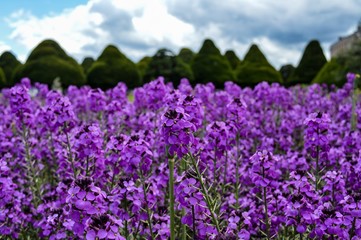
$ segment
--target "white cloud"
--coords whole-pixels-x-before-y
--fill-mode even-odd
[[[85,56],[97,57],[107,44],[114,44],[129,57],[136,61],[146,55],[153,55],[157,49],[164,47],[169,48],[176,52],[182,47],[189,47],[195,51],[199,50],[204,39],[210,37],[223,52],[228,49],[233,49],[242,58],[252,43],[257,43],[270,62],[277,68],[286,63],[298,64],[303,50],[309,40],[315,38],[319,39],[323,45],[326,56],[328,56],[328,46],[340,36],[347,32],[356,25],[354,20],[361,10],[361,5],[357,4],[357,0],[345,0],[341,2],[336,0],[321,0],[316,4],[311,0],[300,1],[296,0],[273,1],[265,0],[224,0],[220,1],[192,0],[89,0],[86,4],[80,5],[74,8],[65,10],[59,14],[53,14],[43,17],[37,17],[23,10],[13,13],[7,20],[13,30],[10,36],[12,41],[25,47],[28,52],[41,41],[47,38],[55,39],[70,54],[80,60]]]
[[[11,50],[11,47],[9,46],[5,43],[0,41],[0,54],[2,54],[2,52],[6,51]]]
[[[29,50],[36,46],[41,41],[47,38],[55,39],[57,41],[70,53],[75,55],[82,54],[82,46],[85,44],[94,43],[97,41],[102,41],[106,34],[100,29],[95,27],[102,22],[102,16],[97,13],[90,13],[89,11],[90,5],[80,5],[73,9],[67,10],[58,15],[47,16],[42,18],[38,18],[29,13],[21,10],[13,14],[8,20],[13,30],[10,36],[11,39],[19,43]],[[94,38],[87,36],[82,32],[87,29],[92,29],[99,38]]]
[[[143,13],[141,16],[135,17],[133,18],[133,22],[135,30],[142,38],[146,41],[162,42],[167,40],[178,46],[183,44],[187,41],[187,36],[194,34],[195,30],[192,25],[184,22],[169,14],[165,5],[160,2],[152,2],[145,5]]]
[[[60,14],[48,16],[40,18],[22,10],[13,13],[7,20],[13,30],[10,36],[11,39],[22,45],[29,51],[33,48],[41,41],[47,38],[53,39],[59,42],[66,51],[80,60],[87,55],[97,57],[102,49],[108,44],[115,44],[130,57],[137,60],[146,54],[153,54],[159,47],[172,47],[185,46],[190,43],[189,38],[195,31],[194,27],[190,24],[182,21],[168,13],[166,6],[162,0],[146,1],[90,0],[87,4],[78,6],[72,9],[68,9]],[[126,21],[127,14],[130,17],[132,26],[126,26],[130,29],[120,29],[113,26],[106,25],[110,18],[114,25]],[[109,8],[116,13],[109,17]],[[126,14],[119,15],[120,10]]]
[[[255,43],[259,46],[260,50],[264,53],[266,57],[268,56],[272,56],[272,62],[275,67],[279,68],[279,66],[290,63],[294,65],[295,66],[297,66],[301,58],[299,49],[293,48],[288,48],[279,44],[276,43],[265,37],[260,37],[262,38],[256,38],[252,41]],[[270,61],[269,57],[268,60]]]

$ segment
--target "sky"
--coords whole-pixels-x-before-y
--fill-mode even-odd
[[[298,65],[305,47],[310,40],[315,39],[319,40],[327,58],[330,58],[329,46],[341,36],[347,36],[355,31],[361,18],[361,0],[223,0],[219,1],[207,0],[64,0],[60,1],[48,0],[0,0],[5,2],[1,4],[0,13],[0,53],[8,50],[14,53],[22,62],[26,60],[32,49],[44,39],[52,39],[58,42],[68,54],[72,56],[80,62],[87,56],[97,58],[105,47],[109,44],[114,44],[131,59],[136,62],[145,56],[153,56],[159,48],[168,48],[177,54],[182,47],[188,47],[198,53],[204,39],[209,38],[213,40],[222,53],[229,49],[233,49],[242,60],[252,43],[256,43],[272,65],[278,68],[285,64]]]

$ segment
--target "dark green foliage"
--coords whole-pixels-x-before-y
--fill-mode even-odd
[[[204,55],[202,54],[209,55],[221,55],[221,54],[220,50],[219,50],[211,39],[205,39],[201,48],[198,54],[199,55]]]
[[[241,66],[237,69],[237,76],[239,85],[244,86],[242,87],[248,86],[253,87],[259,83],[263,81],[265,81],[269,83],[272,83],[277,82],[282,83],[282,79],[280,73],[278,72],[273,68],[260,64],[252,63],[244,61]]]
[[[179,53],[178,56],[182,61],[188,64],[191,64],[192,61],[195,55],[195,54],[191,49],[187,48],[182,48]]]
[[[47,56],[53,56],[58,57],[62,59],[69,60],[75,60],[68,56],[65,51],[61,48],[59,44],[53,40],[48,39],[43,41],[36,47],[33,50],[30,54],[27,60],[27,62],[32,61],[34,61]]]
[[[97,60],[93,64],[89,70],[87,77],[89,85],[95,88],[107,89],[115,87],[119,82],[125,82],[129,89],[133,89],[141,84],[141,80],[139,72],[135,64],[119,51],[118,48],[112,45],[108,45],[104,50]]]
[[[322,49],[318,40],[313,40],[308,43],[305,49],[303,55],[299,64],[292,75],[290,81],[292,85],[299,84],[307,84],[311,83],[321,69],[327,62]]]
[[[250,48],[246,54],[244,58],[244,61],[255,63],[263,65],[270,65],[270,64],[264,55],[256,44],[252,44]]]
[[[202,83],[213,82],[217,88],[223,88],[225,81],[233,81],[236,79],[234,73],[230,64],[226,57],[222,55],[219,50],[210,39],[206,39],[203,44],[198,54],[194,58],[191,66],[194,74],[195,79],[195,83]]]
[[[0,66],[0,89],[4,87],[6,87],[6,82],[7,84],[5,74],[2,68]]]
[[[276,82],[282,83],[282,79],[281,74],[277,71],[275,69],[268,61],[264,55],[260,50],[257,45],[253,44],[250,48],[245,57],[242,63],[236,70],[237,77],[238,83],[242,86],[250,86],[252,87],[263,81],[271,83]]]
[[[18,67],[14,74],[14,81],[18,82],[24,77],[28,77],[34,82],[38,82],[48,84],[50,87],[56,78],[59,78],[63,88],[69,87],[67,86],[71,85],[75,85],[80,86],[85,84],[85,76],[81,67],[74,59],[68,56],[65,52],[55,41],[51,40],[45,40],[38,45],[31,53],[24,65]]]
[[[14,71],[15,71],[17,67],[21,66],[21,64],[11,52],[7,51],[5,51],[0,57],[0,68],[2,68],[3,72],[5,75],[6,80],[5,87],[10,87],[14,85],[13,78]]]
[[[318,73],[314,79],[312,83],[318,83],[320,84],[325,83],[329,85],[333,84],[340,87],[345,83],[346,79],[345,74],[346,74],[345,69],[339,62],[337,59],[331,59],[330,61],[326,63]]]
[[[160,76],[164,77],[166,82],[172,82],[175,87],[177,87],[179,83],[182,78],[188,78],[192,82],[194,77],[189,65],[185,63],[180,59],[171,51],[167,49],[160,49],[152,58],[147,67],[144,77],[144,82],[148,82]]]
[[[346,77],[345,77],[348,72],[352,72],[360,74],[361,70],[361,41],[356,41],[352,46],[349,51],[337,57],[332,59],[327,63],[323,67],[314,79],[312,83],[325,83],[329,85],[334,84],[340,88],[346,81]],[[360,89],[361,83],[357,85]]]
[[[241,61],[233,50],[227,50],[225,54],[225,56],[231,65],[232,69],[236,69],[242,62]]]
[[[293,73],[295,71],[295,67],[293,65],[289,64],[285,65],[283,65],[280,69],[279,71],[282,77],[284,85],[288,86],[290,83],[290,77]]]
[[[85,74],[87,74],[92,65],[95,61],[92,57],[85,57],[81,65]]]
[[[136,65],[140,73],[141,79],[143,79],[146,72],[148,66],[152,59],[151,57],[147,56],[145,57],[143,57]]]

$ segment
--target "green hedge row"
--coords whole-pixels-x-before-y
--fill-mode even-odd
[[[24,77],[28,77],[33,81],[52,85],[55,79],[59,79],[64,88],[70,85],[82,86],[86,84],[104,89],[108,89],[116,86],[118,82],[124,82],[131,89],[139,86],[159,76],[163,76],[166,82],[172,82],[176,87],[179,83],[181,78],[188,78],[192,84],[212,82],[219,88],[223,87],[225,81],[233,81],[242,86],[254,86],[260,82],[265,81],[272,83],[276,82],[289,86],[297,84],[321,83],[341,85],[345,82],[345,72],[350,71],[359,71],[361,67],[361,42],[357,45],[346,55],[327,62],[319,42],[315,40],[310,41],[303,53],[297,68],[289,64],[282,66],[278,72],[268,61],[257,45],[253,44],[247,52],[243,60],[240,60],[234,51],[229,50],[223,55],[211,39],[206,39],[197,54],[188,48],[182,48],[177,54],[167,49],[159,49],[153,57],[146,56],[137,63],[131,62],[116,46],[110,45],[106,47],[97,59],[86,57],[80,65],[61,48],[59,44],[52,40],[45,40],[35,47],[24,64],[20,63],[12,53],[4,52],[0,57],[0,88],[9,87],[20,81]]]

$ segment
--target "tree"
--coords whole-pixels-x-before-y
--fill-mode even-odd
[[[245,56],[244,58],[244,62],[245,61],[253,63],[257,63],[258,64],[271,66],[271,64],[270,64],[265,56],[256,44],[252,44]]]
[[[346,75],[345,71],[345,67],[342,66],[337,59],[333,58],[323,66],[314,79],[312,83],[316,83],[321,84],[325,83],[329,85],[333,84],[339,87],[340,87],[345,83],[346,79],[345,75]]]
[[[327,62],[322,49],[318,40],[313,40],[308,43],[305,49],[303,55],[299,64],[292,75],[290,80],[291,84],[307,84],[311,83],[321,69]]]
[[[290,78],[294,71],[295,71],[295,67],[291,64],[287,64],[282,66],[281,67],[279,71],[282,77],[284,85],[289,86],[290,84]]]
[[[227,50],[225,54],[225,56],[229,62],[233,70],[235,70],[242,62],[238,57],[234,51],[232,50]]]
[[[270,83],[277,82],[282,83],[282,79],[281,75],[268,61],[257,45],[253,44],[250,48],[248,52],[247,52],[243,61],[237,68],[236,71],[238,82],[241,86],[250,86],[252,87],[263,81],[266,81]]]
[[[5,73],[6,84],[5,82],[5,87],[10,87],[14,85],[13,76],[14,73],[17,67],[21,66],[21,64],[11,52],[7,51],[5,51],[0,57],[0,68],[2,68],[4,75]]]
[[[95,88],[107,89],[115,87],[119,82],[124,82],[128,87],[130,89],[140,86],[141,82],[140,74],[135,64],[123,54],[113,45],[108,45],[103,51],[96,61],[93,64],[89,70],[87,77],[88,83],[91,86]]]
[[[76,60],[67,55],[63,49],[59,45],[59,44],[52,40],[45,40],[36,46],[29,56],[25,64],[17,68],[14,74],[14,81],[18,82],[24,77],[29,77],[33,81],[47,84],[51,86],[54,80],[58,78],[60,79],[62,86],[66,88],[70,85],[75,85],[80,86],[86,83],[85,76],[81,67],[76,61]]]
[[[219,50],[215,45],[212,40],[206,39],[203,44],[200,50],[196,55],[193,60],[191,65],[194,75],[195,79],[195,83],[202,83],[213,82],[217,88],[223,88],[225,81],[233,81],[236,79],[234,73],[230,64],[226,57],[221,54]]]
[[[6,87],[6,85],[7,83],[5,74],[2,68],[0,66],[0,89]]]
[[[179,85],[181,78],[188,78],[192,83],[193,79],[193,74],[190,66],[185,63],[179,58],[171,51],[165,48],[158,50],[156,54],[152,58],[147,67],[144,77],[144,82],[148,82],[158,77],[158,76],[162,76],[165,78],[165,82],[172,82],[175,87]]]
[[[314,79],[311,83],[317,83],[321,84],[324,83],[330,85],[334,84],[339,87],[342,87],[346,81],[346,74],[349,72],[360,73],[361,69],[361,41],[357,41],[351,46],[350,50],[339,56],[333,58],[323,66]],[[359,87],[360,87],[361,83],[358,83]]]
[[[92,57],[85,57],[83,60],[83,61],[81,65],[85,74],[86,74],[90,71],[89,70],[95,61]]]
[[[188,64],[191,64],[192,61],[195,55],[195,54],[191,49],[187,48],[182,48],[179,53],[178,56],[182,61]]]
[[[143,79],[146,72],[148,66],[152,59],[151,57],[147,56],[146,56],[142,58],[136,65],[141,76],[141,79]]]

